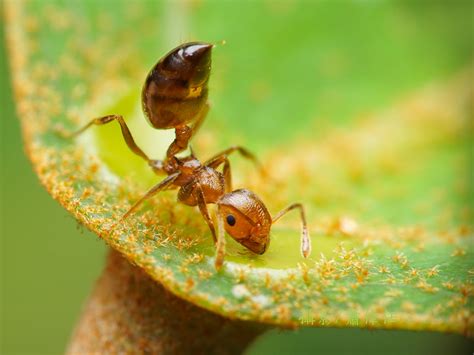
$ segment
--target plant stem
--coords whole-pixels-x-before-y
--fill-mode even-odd
[[[241,354],[251,341],[266,329],[264,325],[248,322],[228,319],[198,307],[175,296],[139,269],[131,264],[116,251],[110,250],[106,267],[96,284],[95,288],[86,305],[67,350],[67,354],[104,353],[138,353],[183,354],[187,353],[200,354]]]

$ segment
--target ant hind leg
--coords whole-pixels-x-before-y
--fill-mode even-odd
[[[121,129],[122,135],[127,145],[132,152],[147,161],[149,165],[155,172],[159,173],[163,173],[163,163],[159,160],[151,160],[136,143],[125,121],[121,115],[108,115],[102,117],[94,118],[84,126],[78,130],[72,133],[68,134],[62,134],[67,138],[73,138],[79,135],[85,131],[89,128],[94,125],[98,126],[107,124],[113,121],[117,121],[119,124]]]

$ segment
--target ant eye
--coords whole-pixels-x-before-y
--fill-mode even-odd
[[[228,215],[226,218],[227,223],[231,226],[234,226],[236,222],[236,220],[234,216],[232,215]]]

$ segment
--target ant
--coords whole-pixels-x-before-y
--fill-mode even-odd
[[[70,136],[74,137],[94,125],[103,125],[116,120],[119,124],[125,141],[132,152],[144,159],[157,174],[167,174],[166,178],[154,186],[142,197],[122,216],[121,221],[127,218],[146,200],[164,190],[178,189],[178,201],[190,206],[198,207],[212,234],[216,247],[215,267],[219,270],[222,266],[225,254],[225,231],[238,242],[256,254],[262,254],[267,250],[270,240],[270,230],[272,225],[290,210],[299,209],[302,223],[301,242],[301,253],[305,258],[309,256],[311,248],[304,209],[300,203],[293,203],[272,217],[264,204],[257,195],[246,189],[232,190],[231,171],[228,156],[234,152],[238,152],[244,157],[259,165],[254,155],[244,148],[239,146],[230,147],[203,163],[196,158],[192,150],[189,156],[182,158],[175,156],[188,148],[189,142],[201,125],[209,110],[207,85],[209,80],[211,68],[211,52],[213,45],[202,42],[190,42],[178,46],[163,57],[149,72],[142,90],[142,108],[151,126],[156,129],[175,129],[175,138],[167,150],[165,160],[152,160],[139,148],[121,115],[108,115],[94,119]],[[207,204],[217,204],[217,232],[208,210]],[[223,165],[222,172],[215,170]]]

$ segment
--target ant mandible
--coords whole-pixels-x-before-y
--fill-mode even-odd
[[[237,146],[226,149],[202,164],[193,154],[183,158],[177,158],[177,154],[187,149],[190,140],[199,128],[206,116],[209,109],[207,86],[211,69],[211,52],[213,45],[202,42],[191,42],[180,45],[167,54],[152,68],[145,81],[142,91],[142,108],[152,127],[158,129],[175,129],[175,138],[169,147],[164,160],[152,160],[139,148],[121,115],[108,115],[94,119],[71,136],[76,136],[94,125],[102,125],[115,121],[119,122],[124,140],[132,152],[144,159],[155,172],[167,174],[166,178],[154,186],[123,215],[121,220],[125,219],[131,214],[145,201],[163,190],[178,189],[178,201],[190,206],[197,206],[210,229],[216,246],[215,268],[220,269],[223,264],[225,252],[225,231],[238,242],[256,254],[262,254],[267,250],[270,240],[270,230],[272,225],[290,210],[299,209],[302,223],[301,240],[301,253],[305,258],[310,255],[311,245],[306,223],[304,208],[299,202],[290,205],[272,217],[264,204],[257,195],[245,188],[232,191],[231,172],[228,156],[234,152],[238,152],[244,157],[259,165],[254,155],[244,148]],[[217,204],[217,232],[208,211],[207,204]],[[222,172],[215,170],[223,164]]]

